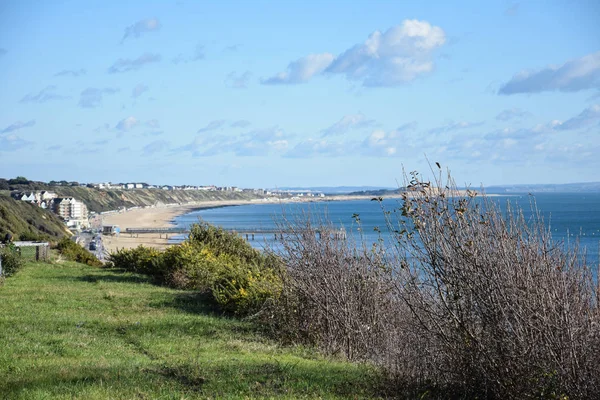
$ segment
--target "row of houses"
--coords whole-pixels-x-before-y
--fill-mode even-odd
[[[91,184],[94,188],[101,189],[123,190],[146,189],[155,189],[171,191],[176,191],[180,190],[187,191],[217,191],[240,192],[249,190],[253,191],[257,190],[264,193],[263,189],[243,189],[233,186],[228,186],[220,187],[212,185],[204,186],[182,185],[178,186],[168,185],[159,185],[157,186],[144,183],[122,183],[114,184],[110,182],[106,182],[104,183],[97,183]]]
[[[40,191],[38,192],[14,192],[10,195],[17,200],[25,201],[51,211],[59,216],[71,227],[87,227],[88,223],[88,210],[86,205],[81,201],[72,197],[58,197],[55,193],[47,191]]]

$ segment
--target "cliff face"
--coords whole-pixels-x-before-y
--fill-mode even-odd
[[[34,240],[38,239],[55,240],[71,234],[62,221],[54,214],[35,205],[22,201],[18,201],[11,198],[5,194],[0,194],[0,240],[4,239],[5,233],[10,233],[15,240]]]
[[[74,197],[84,202],[90,211],[100,212],[118,209],[122,207],[147,206],[153,205],[179,203],[185,203],[201,201],[224,200],[248,200],[264,197],[253,193],[240,192],[202,191],[187,191],[179,190],[171,191],[156,189],[114,190],[105,190],[82,187],[55,186],[48,188],[61,197]]]

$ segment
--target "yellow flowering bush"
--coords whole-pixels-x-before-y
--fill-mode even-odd
[[[220,264],[221,269],[215,278],[212,285],[212,293],[214,298],[223,309],[238,315],[247,315],[259,311],[262,306],[267,299],[278,297],[282,287],[280,279],[272,268],[260,268],[256,265],[246,264],[235,259],[231,258],[228,262]]]
[[[111,254],[109,258],[109,266],[154,276],[159,282],[177,288],[211,292],[215,300],[224,310],[237,315],[247,315],[259,310],[267,299],[277,297],[281,290],[281,281],[276,272],[279,268],[278,260],[271,256],[266,256],[251,247],[247,242],[231,233],[204,223],[193,226],[190,239],[161,251],[142,246],[133,249],[121,250]]]

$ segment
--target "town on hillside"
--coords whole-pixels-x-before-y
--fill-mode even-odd
[[[65,223],[68,228],[78,230],[91,228],[95,219],[95,212],[89,211],[84,201],[73,196],[60,196],[56,193],[49,190],[14,190],[14,185],[42,184],[50,187],[57,186],[83,187],[91,189],[104,190],[122,190],[131,191],[143,189],[167,191],[193,191],[216,192],[246,193],[258,196],[273,197],[283,197],[291,199],[308,198],[324,198],[325,194],[320,192],[284,190],[272,190],[248,188],[244,189],[233,186],[218,186],[212,185],[204,186],[182,185],[152,185],[138,182],[128,183],[113,183],[109,182],[97,183],[85,183],[61,181],[51,181],[47,183],[29,181],[22,177],[9,180],[0,179],[6,184],[5,189],[11,190],[10,194],[13,199],[27,202],[57,214]]]

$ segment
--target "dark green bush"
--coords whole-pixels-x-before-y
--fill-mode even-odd
[[[18,250],[12,245],[8,245],[0,248],[0,257],[2,261],[2,270],[4,276],[10,276],[15,273],[23,266],[24,262]]]
[[[98,260],[95,256],[78,244],[67,238],[63,238],[57,243],[57,248],[61,255],[62,255],[69,260],[85,264],[92,266],[103,266],[102,262]]]
[[[123,249],[111,254],[107,266],[145,274],[155,277],[158,282],[176,288],[202,291],[210,293],[223,310],[239,316],[247,315],[259,310],[267,299],[279,295],[281,284],[280,276],[274,272],[278,270],[276,259],[270,256],[265,256],[253,248],[241,238],[224,230],[203,223],[193,226],[190,239],[179,245],[171,246],[163,252],[142,246],[132,249]]]
[[[246,241],[235,233],[229,232],[219,227],[214,226],[202,221],[192,226],[189,236],[190,243],[199,243],[209,247],[212,252],[217,256],[224,254],[236,257],[246,262],[260,264],[264,264],[264,257],[259,251],[255,249]]]
[[[161,263],[160,257],[162,253],[158,250],[141,245],[133,249],[122,249],[110,254],[107,266],[123,269],[134,272],[141,273],[160,278],[164,274],[160,271]]]

